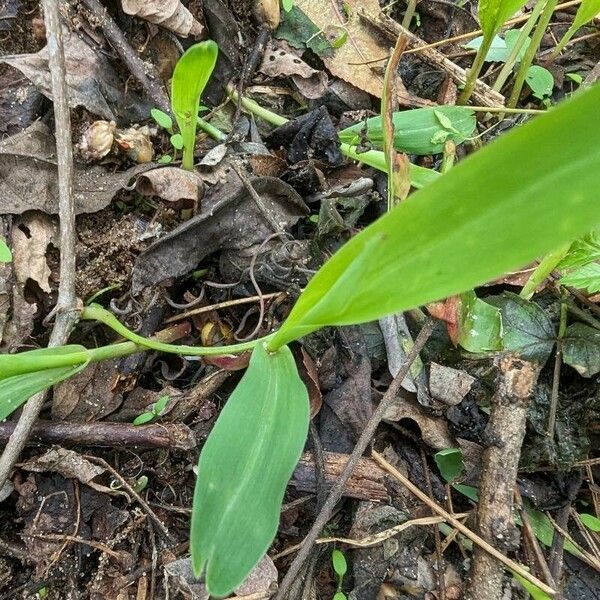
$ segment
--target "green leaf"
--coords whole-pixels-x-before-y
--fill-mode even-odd
[[[160,164],[169,164],[173,161],[173,157],[170,155],[166,154],[162,156],[156,161]]]
[[[153,411],[155,415],[160,416],[165,409],[170,399],[170,395],[162,395],[156,402],[154,406]]]
[[[457,339],[458,344],[467,351],[473,353],[483,353],[500,350],[503,346],[502,337],[502,322],[500,310],[477,297],[474,290],[461,294],[460,311]]]
[[[396,150],[410,154],[423,155],[435,154],[443,151],[444,140],[449,139],[459,144],[472,135],[475,130],[476,122],[474,112],[467,107],[455,106],[441,106],[433,108],[423,108],[393,113],[394,131],[394,146]],[[381,116],[369,118],[366,122],[358,123],[341,131],[339,135],[341,141],[353,145],[360,143],[362,133],[366,131],[366,136],[373,145],[378,148],[383,148],[383,136]],[[434,136],[440,132],[449,133],[442,141],[436,141]],[[440,123],[440,118],[445,120]]]
[[[538,65],[531,65],[527,71],[525,80],[533,92],[534,97],[541,99],[551,95],[554,85],[554,79],[552,74],[546,69]]]
[[[594,262],[577,268],[561,277],[560,282],[562,285],[569,286],[579,289],[585,290],[592,294],[600,291],[600,263]]]
[[[600,519],[592,515],[585,513],[579,515],[579,517],[585,526],[592,531],[596,532],[600,532]]]
[[[465,496],[474,502],[479,502],[478,490],[477,488],[469,485],[461,484],[452,484],[452,487],[457,491]]]
[[[337,591],[339,592],[336,592],[333,598],[333,600],[347,600],[347,597],[345,593],[341,591]]]
[[[171,83],[171,99],[173,112],[183,139],[184,154],[183,159],[183,168],[189,170],[193,169],[193,156],[196,132],[198,107],[201,95],[212,73],[216,63],[218,52],[218,45],[213,40],[206,40],[189,47],[178,61],[175,67]]]
[[[574,82],[578,85],[581,85],[583,82],[583,78],[580,74],[572,72],[573,73],[567,73],[565,74],[565,78],[569,79]]]
[[[506,21],[515,13],[526,4],[526,0],[479,0],[478,11],[481,27],[485,37],[492,38]]]
[[[506,41],[495,34],[490,47],[486,55],[485,60],[487,62],[505,62],[511,52],[507,47]],[[462,45],[463,47],[474,50],[478,50],[482,44],[483,40],[483,36],[479,36]]]
[[[583,237],[573,242],[567,254],[558,265],[560,269],[565,269],[579,267],[600,259],[600,227],[588,233]]]
[[[487,298],[489,303],[500,308],[502,314],[503,334],[503,346],[505,350],[518,354],[525,359],[544,364],[548,358],[554,345],[556,334],[554,326],[548,314],[540,306],[513,293],[506,292],[499,296]]]
[[[510,55],[519,37],[520,33],[520,29],[514,29],[506,31],[505,36],[505,41],[507,49],[507,54],[506,59]],[[531,42],[531,38],[527,37],[519,52],[517,56],[516,62],[520,62],[524,55]]]
[[[7,245],[4,239],[0,238],[0,263],[7,263],[12,261],[12,254],[10,249]]]
[[[282,6],[284,10],[284,11],[288,12],[293,8],[294,4],[294,0],[282,0]]]
[[[552,523],[546,514],[533,508],[527,504],[524,504],[533,530],[536,537],[541,543],[547,547],[551,547],[553,542],[554,530]],[[579,552],[573,544],[569,541],[565,540],[564,545],[564,549],[575,556],[579,556]]]
[[[309,423],[308,393],[299,376],[290,350],[284,346],[274,353],[267,352],[263,345],[258,344],[252,354],[249,367],[223,409],[200,455],[191,524],[191,555],[194,572],[198,577],[205,568],[206,584],[210,595],[225,596],[239,585],[267,550],[277,531],[281,504],[286,486],[304,447]]]
[[[533,600],[552,600],[552,597],[547,594],[542,590],[532,583],[513,571],[513,575],[519,582],[528,593]]]
[[[150,112],[152,117],[158,125],[167,130],[167,131],[171,131],[173,127],[173,122],[170,116],[166,113],[156,108],[152,108]]]
[[[173,147],[174,148],[178,150],[182,149],[184,144],[183,140],[183,136],[179,133],[172,135],[170,138],[170,142]]]
[[[447,482],[451,482],[461,474],[464,469],[463,455],[461,450],[457,448],[449,448],[439,451],[434,455],[434,459],[442,476]]]
[[[575,17],[574,21],[557,46],[557,52],[564,48],[576,31],[595,17],[600,14],[600,0],[582,0]]]
[[[295,5],[288,11],[284,12],[282,22],[274,33],[274,38],[286,40],[295,48],[304,49],[308,48],[320,56],[327,56],[332,54],[333,50],[328,40],[321,30],[299,7]]]
[[[347,562],[345,557],[343,553],[339,550],[335,549],[332,553],[332,563],[334,570],[338,577],[343,578],[347,571]]]
[[[156,418],[156,414],[152,412],[146,412],[139,415],[134,419],[132,423],[134,426],[138,426],[146,424],[152,422]]]
[[[600,100],[600,86],[595,86],[495,140],[410,197],[350,240],[312,278],[281,328],[270,342],[272,349],[327,325],[346,325],[370,321],[460,293],[522,266],[566,241],[577,237],[600,221],[600,205],[595,194],[600,184],[600,145],[589,140],[600,139],[600,119],[595,118]]]
[[[6,378],[10,377],[58,367],[70,367],[87,362],[88,358],[88,354],[87,349],[79,345],[66,345],[50,348],[38,349],[16,354],[4,354],[0,355],[0,381]]]
[[[73,367],[62,367],[40,370],[40,371],[7,377],[0,380],[0,421],[4,420],[30,398],[37,393],[67,379],[82,370],[86,364]]]
[[[565,335],[563,339],[563,361],[575,369],[584,377],[591,377],[600,372],[600,331],[588,325],[581,323],[574,323],[568,327]]]

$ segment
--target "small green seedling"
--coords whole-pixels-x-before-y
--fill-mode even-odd
[[[159,126],[166,130],[170,135],[170,141],[171,145],[175,151],[174,155],[168,154],[163,155],[158,161],[161,164],[169,164],[173,161],[177,151],[183,149],[183,136],[179,133],[175,133],[173,129],[173,122],[170,116],[166,113],[154,107],[151,111],[151,116]]]
[[[7,263],[12,261],[12,254],[9,247],[4,240],[0,237],[0,263]]]
[[[204,574],[207,589],[212,596],[226,596],[239,585],[267,551],[277,531],[284,492],[305,445],[309,422],[309,397],[288,344],[322,328],[368,322],[462,293],[519,267],[582,235],[600,222],[600,207],[595,192],[600,184],[600,146],[591,142],[600,137],[600,120],[594,118],[600,99],[600,86],[593,86],[540,116],[502,136],[419,190],[353,237],[325,263],[311,279],[280,328],[264,338],[224,347],[200,347],[170,344],[139,336],[122,325],[114,315],[97,305],[85,306],[80,318],[104,323],[128,341],[91,349],[73,345],[0,356],[0,419],[5,418],[34,394],[72,376],[91,362],[129,355],[145,349],[196,356],[238,353],[252,349],[249,366],[222,410],[200,454],[192,511],[190,543],[192,567],[197,576]],[[197,115],[197,101],[190,115]]]
[[[172,109],[182,137],[183,157],[182,165],[185,170],[193,170],[194,152],[200,98],[217,62],[218,46],[214,41],[208,40],[195,44],[187,49],[175,66],[171,84],[171,97]]]
[[[337,580],[337,590],[332,600],[346,600],[346,596],[342,589],[344,576],[347,574],[347,562],[343,553],[339,550],[335,549],[332,553],[332,564]]]
[[[140,415],[133,420],[133,425],[138,426],[151,423],[160,417],[163,413],[170,399],[169,395],[163,395],[151,406],[150,410],[140,414]]]

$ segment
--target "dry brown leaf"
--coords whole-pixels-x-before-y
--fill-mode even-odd
[[[50,284],[51,271],[47,263],[46,254],[48,246],[52,243],[57,247],[57,225],[47,214],[36,211],[27,213],[14,221],[12,236],[15,275],[17,282],[24,285],[28,279],[35,281],[44,292],[50,293],[51,289]]]
[[[431,396],[435,399],[447,405],[453,406],[459,404],[470,390],[476,379],[463,370],[459,370],[432,362],[430,368],[429,385]]]
[[[70,108],[82,106],[91,113],[109,120],[116,120],[117,115],[132,119],[147,118],[151,105],[141,101],[138,95],[124,85],[107,57],[95,51],[76,33],[71,31],[66,27],[62,28],[65,52],[66,80],[68,91],[67,95]],[[0,61],[10,65],[18,70],[30,80],[42,94],[52,100],[52,90],[48,60],[47,46],[35,54],[25,54],[2,57]],[[127,89],[126,96],[123,89]]]
[[[285,46],[287,46],[283,41],[275,44],[270,43],[267,47],[263,56],[263,61],[258,71],[270,77],[290,77],[302,95],[309,99],[315,99],[321,97],[327,90],[328,76],[322,71],[317,71],[311,67]]]
[[[182,169],[174,167],[164,167],[148,171],[139,177],[136,184],[136,188],[139,193],[145,196],[157,196],[169,202],[189,201],[193,204],[198,202],[203,194],[204,184],[201,177],[195,171],[186,171]]]
[[[202,33],[203,27],[194,17],[188,9],[184,6],[180,0],[122,0],[121,4],[124,12],[129,15],[138,17],[165,28],[173,32],[181,37],[196,36]]]
[[[296,5],[327,37],[335,39],[347,34],[347,39],[341,46],[333,49],[332,55],[320,57],[333,75],[381,99],[383,87],[383,70],[386,61],[372,62],[380,59],[387,59],[390,53],[389,43],[385,40],[377,38],[375,32],[366,28],[358,13],[359,8],[365,12],[374,15],[380,14],[379,0],[345,0],[347,17],[336,0],[296,0]],[[399,79],[397,86],[398,103],[405,106],[417,106],[423,104],[422,100],[412,96]]]
[[[0,141],[0,197],[2,201],[2,212],[6,214],[20,214],[28,210],[40,210],[49,214],[56,214],[58,210],[58,180],[55,141],[47,126],[40,122],[35,122],[24,131]],[[96,212],[107,206],[118,191],[135,175],[149,169],[150,165],[138,165],[122,172],[109,173],[103,167],[75,164],[74,183],[75,214]]]

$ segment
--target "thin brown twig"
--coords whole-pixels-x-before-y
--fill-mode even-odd
[[[445,521],[469,539],[475,544],[496,558],[507,567],[549,595],[554,596],[557,592],[524,569],[521,565],[510,559],[497,550],[487,542],[469,529],[454,516],[449,513],[430,498],[399,471],[384,459],[382,455],[374,451],[373,458],[379,465],[396,479],[414,495],[428,506],[437,514],[444,517]]]
[[[343,471],[332,488],[312,527],[304,539],[298,554],[290,566],[280,586],[275,600],[284,600],[291,586],[300,572],[313,546],[324,527],[330,519],[336,504],[342,496],[344,488],[361,456],[367,448],[378,426],[390,405],[394,402],[401,385],[408,373],[412,364],[433,332],[434,322],[430,320],[425,323],[416,339],[413,347],[408,354],[402,367],[390,385],[380,403],[367,423],[354,448]]]
[[[82,4],[86,6],[93,14],[108,41],[121,58],[132,74],[142,86],[148,95],[162,111],[170,113],[170,103],[167,95],[160,83],[158,77],[147,75],[152,67],[145,63],[130,45],[125,36],[108,13],[105,7],[97,0],[82,0]]]
[[[49,342],[49,347],[64,345],[77,318],[76,308],[77,304],[75,289],[75,214],[72,194],[73,184],[73,161],[70,116],[68,101],[66,79],[66,71],[58,0],[43,0],[43,6],[52,89],[55,121],[58,176],[58,200],[60,227],[60,279],[57,303],[53,311],[56,318]],[[0,490],[4,486],[27,441],[31,430],[40,413],[46,397],[46,392],[41,392],[29,399],[0,459]]]

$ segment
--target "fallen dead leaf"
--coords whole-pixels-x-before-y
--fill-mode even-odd
[[[470,390],[476,379],[463,370],[459,370],[432,362],[430,366],[429,382],[429,386],[432,397],[437,400],[451,406],[459,404]]]
[[[40,122],[35,122],[25,130],[0,142],[0,198],[2,198],[2,212],[6,214],[20,214],[28,210],[40,210],[49,214],[56,214],[58,210],[58,178],[55,154],[55,140],[46,125]],[[97,212],[108,205],[116,193],[135,175],[150,169],[152,165],[137,165],[125,171],[110,173],[100,166],[80,165],[76,163],[74,175],[74,197],[76,214]]]
[[[339,47],[334,48],[331,55],[321,57],[330,72],[337,77],[376,97],[381,98],[383,89],[383,69],[386,60],[374,64],[375,59],[387,59],[390,53],[389,44],[386,40],[377,38],[374,31],[366,28],[358,13],[358,9],[374,15],[380,14],[379,0],[347,0],[343,5],[348,8],[344,11],[335,0],[324,2],[320,0],[296,0],[296,6],[329,38],[331,42],[343,36],[347,38]],[[428,103],[409,94],[399,77],[397,87],[397,102],[404,106],[420,106]]]
[[[302,95],[308,99],[316,99],[324,95],[327,90],[328,78],[326,73],[313,69],[282,42],[269,44],[266,48],[259,71],[267,76],[275,78],[280,77],[290,77]]]
[[[24,285],[28,279],[35,281],[44,292],[51,293],[50,282],[51,271],[47,263],[46,254],[48,247],[51,243],[58,247],[57,234],[57,225],[47,214],[36,211],[26,213],[14,221],[12,235],[15,277],[17,282]]]
[[[109,120],[117,120],[117,116],[130,120],[146,118],[152,106],[141,99],[123,84],[114,68],[106,56],[94,50],[76,33],[63,26],[62,30],[67,74],[68,101],[71,108],[82,106],[91,113]],[[52,90],[48,60],[48,52],[46,47],[35,54],[23,54],[3,57],[0,61],[14,67],[26,76],[46,98],[52,99]],[[127,96],[124,95],[123,89],[127,89]]]
[[[183,204],[192,205],[198,202],[203,194],[204,184],[201,177],[195,171],[186,171],[180,168],[172,167],[162,167],[164,168],[152,169],[139,176],[136,183],[136,190],[141,194],[145,196],[156,196],[169,202],[190,201]]]
[[[165,28],[171,31],[181,37],[198,36],[202,33],[203,27],[194,17],[188,9],[184,6],[180,0],[122,0],[121,4],[124,12],[129,15],[138,17]]]

